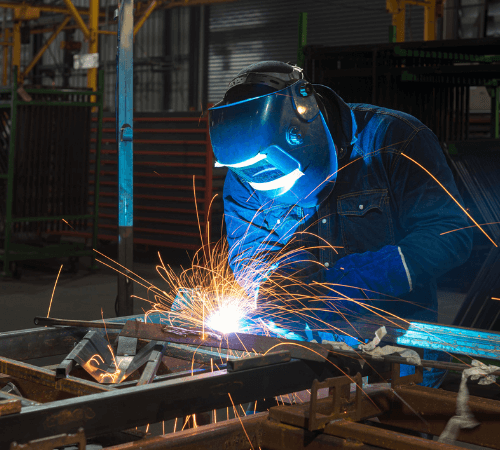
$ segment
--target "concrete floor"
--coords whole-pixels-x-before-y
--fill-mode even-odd
[[[68,272],[64,260],[54,260],[24,264],[21,279],[0,279],[0,332],[32,328],[34,316],[47,316],[52,294],[60,265],[64,265],[55,290],[49,316],[59,318],[88,320],[101,318],[101,310],[104,318],[116,317],[114,307],[117,294],[117,272],[103,265],[97,272],[89,272],[90,258],[80,258],[80,269],[77,274]],[[136,252],[133,270],[136,274],[154,284],[161,289],[167,289],[167,285],[156,272],[155,267],[159,260],[156,252]],[[188,256],[178,251],[160,251],[165,264],[175,264],[178,268],[179,260],[185,264],[189,262]],[[139,314],[146,310],[150,309],[147,302],[134,299],[134,313]],[[134,295],[147,299],[147,290],[139,285],[135,284]],[[102,252],[116,260],[116,250],[111,246]]]

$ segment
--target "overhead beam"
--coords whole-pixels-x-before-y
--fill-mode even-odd
[[[56,29],[43,46],[34,57],[26,68],[24,72],[21,76],[21,81],[24,80],[40,59],[44,53],[67,24],[71,20],[71,16],[67,16],[63,21]]]
[[[84,35],[87,40],[90,40],[91,37],[90,32],[87,26],[83,20],[81,16],[79,11],[77,9],[73,4],[71,0],[63,0],[66,5],[68,9],[69,14],[75,19],[75,21],[79,27],[82,31]],[[92,8],[89,8],[89,15],[90,13],[90,9]]]
[[[151,0],[148,5],[146,9],[135,25],[134,28],[133,32],[133,36],[135,37],[137,33],[141,28],[145,22],[152,13],[156,8],[158,5],[158,0]]]
[[[53,6],[49,5],[37,4],[36,8],[43,12],[49,12],[58,13],[66,15],[70,14],[70,11],[66,8],[59,6]],[[18,1],[0,1],[0,8],[8,8],[12,9],[17,8],[20,6]],[[88,9],[84,8],[75,8],[77,12],[81,15],[88,15],[89,13]],[[102,11],[98,13],[100,17],[106,17],[106,12]]]

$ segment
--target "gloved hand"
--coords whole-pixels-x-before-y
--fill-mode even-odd
[[[278,262],[268,263],[257,258],[253,260],[236,274],[236,279],[238,283],[252,299],[258,300],[259,292],[263,291],[268,295],[268,288],[261,289],[262,286],[271,286],[275,283],[293,283],[293,280],[300,280],[310,276],[322,268],[313,254],[304,250],[294,250],[284,257],[280,258]],[[272,282],[268,283],[271,277],[274,278]]]
[[[198,294],[196,289],[186,288],[179,288],[169,313],[167,314],[168,318],[168,326],[186,327],[193,326],[193,321],[188,319],[192,316],[192,303]]]
[[[340,259],[333,268],[324,271],[322,280],[324,284],[321,290],[324,295],[337,299],[334,305],[342,311],[348,311],[357,314],[367,310],[358,303],[364,299],[374,300],[389,297],[398,297],[412,291],[411,278],[402,254],[397,246],[386,246],[375,252],[366,252],[362,254],[352,254]],[[354,302],[347,299],[354,299]]]
[[[352,254],[340,259],[332,269],[326,270],[324,277],[325,283],[333,283],[351,286],[363,291],[364,296],[371,299],[379,299],[387,296],[398,297],[407,293],[412,290],[410,275],[405,263],[404,257],[397,246],[386,246],[375,252],[367,252],[360,254]]]
[[[405,266],[403,258],[397,246],[386,246],[376,252],[366,252],[362,254],[352,254],[340,259],[333,268],[323,269],[295,282],[293,277],[284,277],[280,279],[280,269],[266,284],[272,286],[261,291],[267,294],[274,291],[277,295],[273,299],[265,298],[259,299],[259,303],[270,301],[279,301],[283,297],[283,304],[288,293],[291,301],[286,301],[286,309],[298,311],[302,310],[309,316],[315,316],[328,323],[339,318],[337,313],[345,313],[351,315],[359,315],[368,312],[362,305],[364,300],[375,300],[387,297],[398,297],[411,291],[411,280]],[[292,314],[297,322],[298,315]],[[308,307],[311,313],[307,313]]]

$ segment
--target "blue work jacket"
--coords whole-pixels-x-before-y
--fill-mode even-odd
[[[456,202],[462,202],[451,172],[437,138],[431,130],[415,118],[405,113],[366,104],[346,104],[336,93],[317,86],[317,91],[335,107],[329,111],[328,124],[336,147],[339,166],[336,183],[332,193],[317,208],[305,208],[280,203],[279,198],[271,200],[241,181],[229,170],[224,187],[224,205],[230,265],[237,279],[242,267],[242,254],[247,258],[256,253],[279,251],[291,239],[303,247],[312,248],[327,242],[333,247],[310,250],[325,267],[315,275],[317,281],[324,281],[326,270],[332,269],[342,257],[354,253],[375,252],[388,245],[399,246],[407,265],[411,279],[411,291],[400,298],[404,301],[384,302],[382,308],[407,319],[437,321],[437,296],[436,277],[465,262],[471,252],[472,234],[471,229],[461,229],[473,224]],[[384,273],[380,273],[383,287]],[[311,234],[301,233],[306,228]]]

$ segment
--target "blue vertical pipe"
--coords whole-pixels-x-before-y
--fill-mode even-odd
[[[133,0],[122,0],[118,13],[117,78],[116,94],[117,98],[116,111],[117,118],[118,168],[118,259],[120,264],[132,271],[133,257],[133,29],[134,25],[133,12]],[[132,284],[128,278],[123,275],[118,276],[118,294],[116,311],[118,316],[133,315]]]

